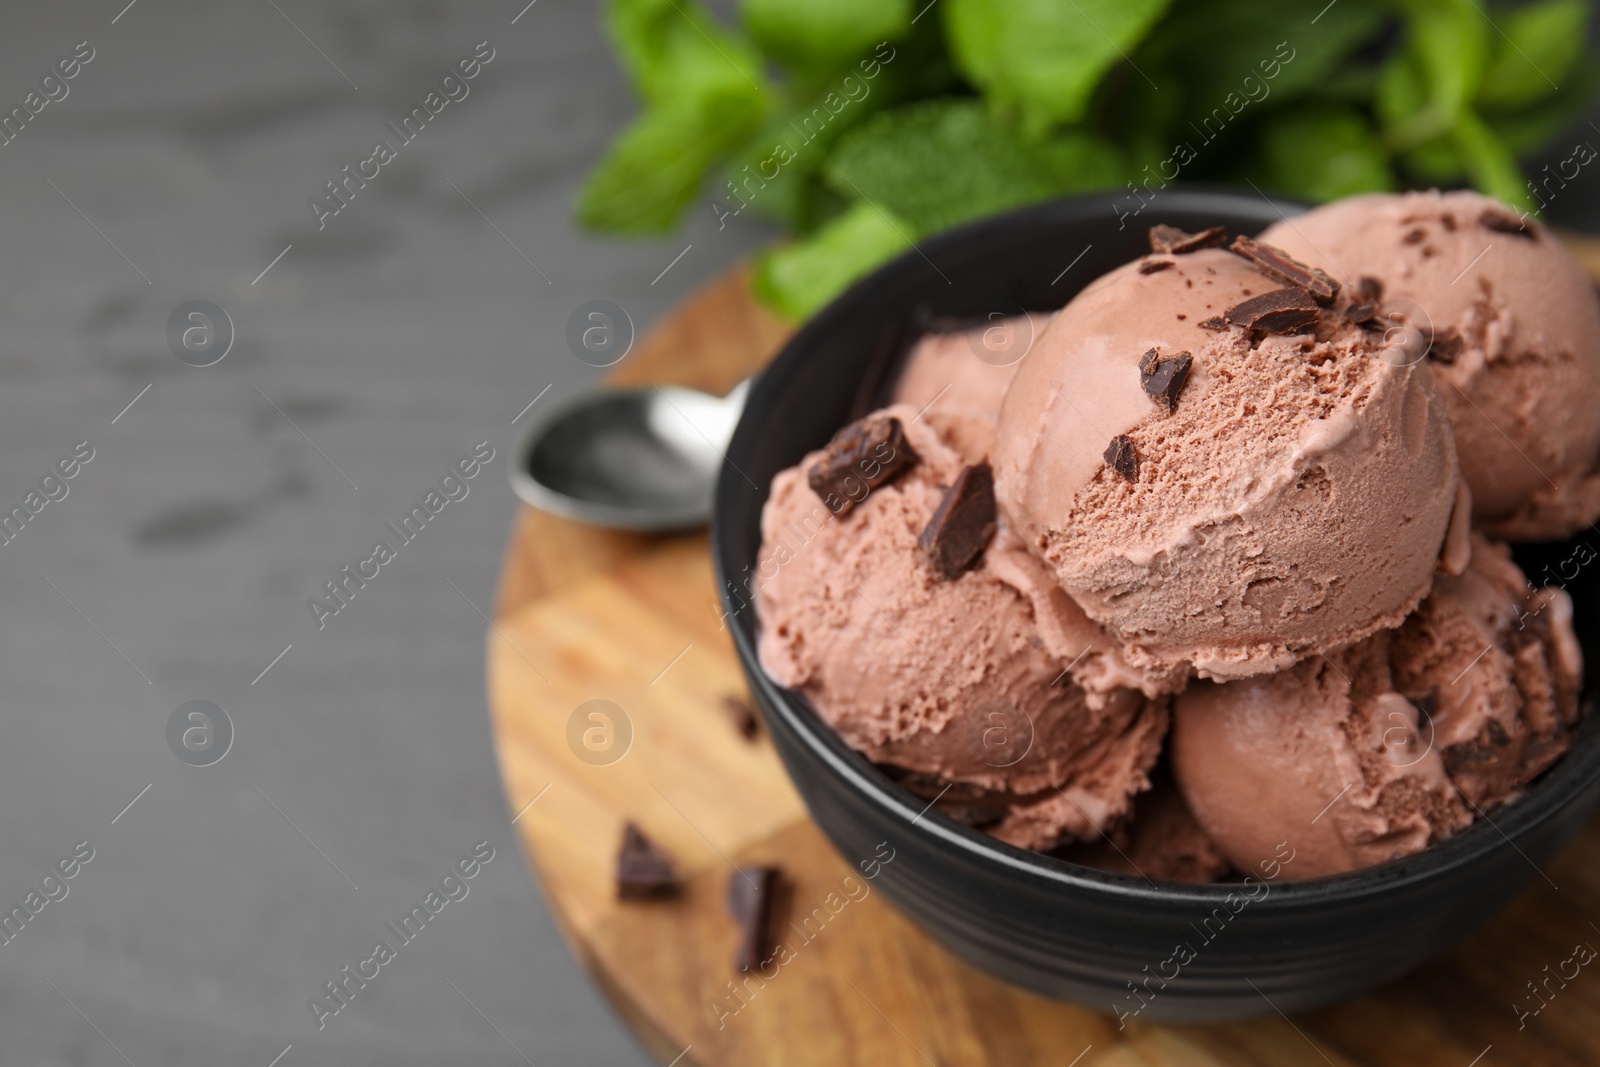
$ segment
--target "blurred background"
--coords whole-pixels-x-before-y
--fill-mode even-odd
[[[0,109],[25,108],[0,150],[5,287],[0,294],[0,505],[31,517],[1,548],[4,743],[0,745],[0,911],[23,905],[42,878],[85,841],[93,859],[0,948],[4,1061],[34,1064],[646,1063],[560,943],[510,825],[527,798],[502,793],[485,711],[483,638],[514,503],[504,463],[526,405],[561,398],[598,376],[566,348],[567,316],[592,298],[616,301],[641,328],[730,264],[763,248],[755,280],[767,305],[795,319],[912,239],[982,213],[1066,192],[1105,189],[1109,211],[1131,209],[1184,141],[1197,151],[1177,180],[1235,181],[1312,199],[1409,184],[1476,184],[1567,228],[1600,230],[1599,167],[1570,164],[1579,145],[1595,144],[1590,5],[1438,3],[1073,3],[1106,31],[1033,25],[1000,3],[723,3],[481,2],[78,0],[9,9],[0,43]],[[494,857],[391,968],[320,1032],[306,1004],[481,841]],[[335,616],[319,621],[306,607],[482,441],[495,452],[481,474]],[[168,731],[177,708],[196,699],[227,746],[208,767],[181,759]],[[175,356],[168,319],[193,300],[222,308],[204,368]],[[379,139],[400,147],[339,204],[326,187],[370,158]],[[389,130],[433,91],[452,95],[412,141]],[[92,454],[58,500],[28,495],[73,453]],[[822,148],[770,163],[820,105]],[[1286,39],[1294,55],[1273,79],[1253,67]],[[477,76],[440,87],[460,60],[477,57]],[[778,176],[743,185],[747,164]]]

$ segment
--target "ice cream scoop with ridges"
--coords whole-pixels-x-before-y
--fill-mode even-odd
[[[1341,873],[1419,851],[1511,799],[1567,749],[1577,718],[1582,665],[1567,593],[1554,589],[1532,591],[1504,546],[1475,535],[1470,566],[1461,576],[1441,575],[1428,599],[1399,629],[1380,633],[1350,649],[1304,661],[1287,672],[1225,684],[1194,683],[1174,703],[1171,758],[1176,778],[1198,822],[1235,865],[1245,870],[1287,840],[1298,852],[1291,878]]]
[[[1428,591],[1458,493],[1456,456],[1444,407],[1426,369],[1416,365],[1415,335],[1363,328],[1343,315],[1352,298],[1343,292],[1304,334],[1266,335],[1215,321],[1241,302],[1285,286],[1233,252],[1210,248],[1186,254],[1143,257],[1095,281],[1057,316],[1024,361],[1002,409],[994,451],[997,500],[1012,529],[1050,567],[1064,591],[1121,646],[1126,661],[1158,678],[1184,672],[1221,680],[1270,672],[1399,624]],[[1141,388],[1140,360],[1153,349],[1161,359],[1188,352],[1193,364],[1170,413]],[[1137,460],[1131,479],[1108,462],[1108,444],[1126,437]]]
[[[986,458],[993,428],[978,418],[892,405],[881,414],[897,417],[919,462],[841,515],[831,515],[806,479],[820,452],[776,476],[763,516],[759,656],[770,677],[801,692],[850,745],[873,760],[962,788],[961,797],[996,808],[990,833],[1021,847],[1050,848],[1061,839],[1092,838],[1126,811],[1131,795],[1149,786],[1146,773],[1157,757],[1167,725],[1166,704],[1123,689],[1093,706],[1038,639],[1029,601],[994,575],[983,560],[953,580],[939,577],[917,540],[961,468]]]
[[[1437,337],[1428,361],[1452,422],[1463,474],[1472,489],[1475,521],[1493,535],[1518,540],[1553,540],[1583,529],[1600,514],[1600,305],[1585,271],[1547,230],[1476,192],[1429,192],[1352,197],[1274,225],[1262,237],[1350,282],[1367,275],[1382,282],[1382,306],[1408,312]]]

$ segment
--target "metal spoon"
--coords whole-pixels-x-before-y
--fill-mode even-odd
[[[516,495],[533,506],[560,516],[600,526],[641,531],[666,531],[692,528],[710,520],[714,484],[750,386],[747,378],[722,399],[690,388],[666,385],[592,391],[549,406],[526,426],[511,456],[510,480]]]

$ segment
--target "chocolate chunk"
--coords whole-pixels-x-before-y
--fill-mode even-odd
[[[1356,324],[1363,324],[1373,321],[1377,316],[1378,306],[1373,303],[1361,303],[1350,306],[1346,311],[1346,316],[1349,321]]]
[[[1114,471],[1130,481],[1136,481],[1138,472],[1138,459],[1133,442],[1125,435],[1118,435],[1112,439],[1104,453],[1104,460]]]
[[[1427,235],[1424,229],[1417,227],[1407,232],[1402,238],[1402,242],[1407,245],[1413,245],[1418,244],[1425,240]]]
[[[1381,281],[1371,276],[1362,276],[1356,280],[1353,292],[1353,298],[1359,304],[1377,304],[1382,300],[1383,286]]]
[[[1454,325],[1440,328],[1420,330],[1427,345],[1426,358],[1442,364],[1453,364],[1465,346],[1465,339]]]
[[[822,456],[808,471],[808,484],[835,515],[844,515],[866,498],[870,491],[890,481],[919,462],[920,458],[905,439],[903,428],[897,418],[874,414],[841,429],[828,444]]]
[[[758,735],[760,727],[759,720],[750,703],[744,698],[731,694],[722,696],[722,706],[736,731],[747,740],[752,740]]]
[[[617,894],[620,899],[646,899],[673,895],[679,889],[672,857],[644,835],[634,823],[625,823],[622,842],[617,856],[616,871]]]
[[[991,466],[986,462],[964,468],[956,477],[918,539],[918,544],[928,555],[936,572],[947,581],[957,578],[977,561],[996,531],[996,510]]]
[[[1411,702],[1418,711],[1420,716],[1427,720],[1431,720],[1437,708],[1438,700],[1438,690],[1436,689],[1427,693],[1411,698]]]
[[[1178,228],[1166,225],[1157,225],[1150,228],[1149,237],[1152,251],[1161,254],[1182,254],[1222,244],[1226,239],[1226,230],[1221,226],[1211,227],[1198,233],[1189,233]]]
[[[1167,269],[1175,265],[1171,259],[1146,259],[1141,262],[1138,268],[1138,273],[1149,275]]]
[[[1331,304],[1340,290],[1339,284],[1324,272],[1301,262],[1280,249],[1240,235],[1229,246],[1230,250],[1249,260],[1262,272],[1287,284],[1307,290],[1319,304],[1326,306]]]
[[[1152,348],[1145,353],[1139,364],[1142,386],[1147,395],[1169,413],[1175,410],[1177,399],[1185,385],[1192,365],[1192,356],[1187,350],[1164,358]]]
[[[1484,209],[1479,218],[1480,225],[1494,232],[1516,235],[1529,239],[1535,239],[1535,235],[1531,228],[1527,227],[1523,219],[1507,209],[1496,206]]]
[[[1217,331],[1225,330],[1227,327],[1227,322],[1221,317],[1217,316],[1213,316],[1201,321],[1198,325],[1202,328]]]
[[[727,912],[740,927],[740,938],[733,961],[736,972],[756,971],[770,959],[774,948],[771,935],[780,870],[774,866],[763,866],[735,871],[729,876],[726,898]]]
[[[1273,334],[1293,334],[1306,332],[1316,321],[1319,308],[1314,296],[1304,288],[1289,287],[1271,291],[1248,299],[1228,309],[1224,317],[1229,323]]]

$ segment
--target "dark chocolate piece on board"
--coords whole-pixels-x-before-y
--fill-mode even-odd
[[[773,952],[772,929],[780,870],[773,865],[732,871],[728,881],[726,903],[728,913],[740,927],[740,938],[733,961],[736,971],[743,973],[758,970],[771,958]]]
[[[643,834],[634,823],[629,822],[624,825],[623,837],[616,864],[617,895],[623,899],[644,899],[671,895],[677,891],[678,885],[672,857]]]
[[[747,740],[752,740],[758,735],[760,727],[759,719],[748,700],[738,696],[730,694],[722,696],[722,705],[736,731]]]

